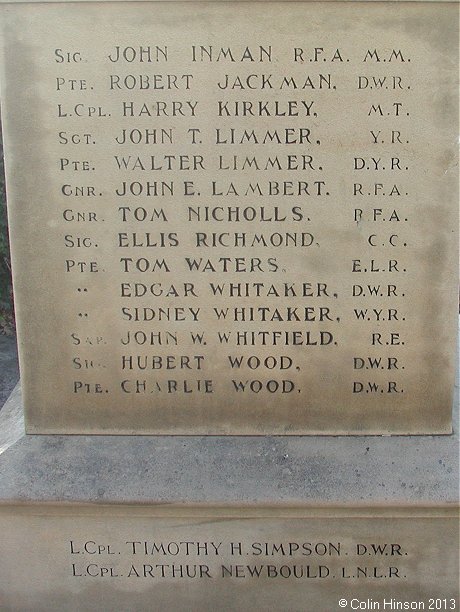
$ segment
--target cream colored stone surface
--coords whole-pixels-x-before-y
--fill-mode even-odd
[[[2,529],[2,554],[0,558],[2,610],[14,612],[56,610],[77,612],[94,610],[123,612],[151,610],[204,611],[259,611],[322,612],[343,609],[458,609],[458,518],[452,508],[422,509],[318,509],[272,508],[196,509],[127,507],[16,507],[0,508],[0,525]],[[442,600],[444,608],[434,607],[436,600]],[[418,602],[418,607],[395,607]]]
[[[11,237],[22,375],[28,432],[37,433],[198,433],[203,434],[450,433],[456,324],[458,5],[446,3],[306,3],[104,3],[2,5],[2,97]]]

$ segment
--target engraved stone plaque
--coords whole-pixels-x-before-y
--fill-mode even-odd
[[[277,508],[258,509],[236,508],[231,511],[217,508],[159,509],[140,507],[101,507],[91,510],[77,505],[73,507],[4,508],[0,510],[0,524],[5,533],[0,564],[3,579],[0,588],[4,610],[51,610],[92,611],[97,606],[104,610],[167,610],[194,611],[287,610],[294,612],[337,610],[458,610],[458,557],[455,544],[458,536],[458,518],[452,509],[344,509],[340,510]]]
[[[27,430],[31,433],[289,434],[450,433],[456,325],[458,5],[451,3],[378,3],[190,2],[71,3],[11,3],[2,5],[2,101],[14,280]]]

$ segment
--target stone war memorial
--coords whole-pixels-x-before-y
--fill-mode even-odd
[[[458,86],[459,8],[458,2],[121,1],[1,1],[1,97],[9,223],[21,381],[0,413],[0,611],[142,611],[327,612],[335,610],[459,610],[459,573],[457,337],[458,323]]]

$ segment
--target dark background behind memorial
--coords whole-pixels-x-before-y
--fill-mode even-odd
[[[9,250],[6,204],[6,197],[4,171],[3,146],[1,139],[1,130],[0,133],[0,333],[10,335],[14,332],[12,291],[11,276],[11,270]]]
[[[9,247],[7,219],[6,199],[4,170],[3,149],[1,137],[1,125],[0,128],[0,409],[7,399],[19,378],[19,370],[18,366],[14,319],[14,314]]]

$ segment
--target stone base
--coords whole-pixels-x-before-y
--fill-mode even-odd
[[[346,600],[348,610],[359,609],[359,602],[371,600],[381,605],[366,609],[409,609],[384,606],[384,602],[420,602],[429,610],[430,600],[447,600],[447,607],[430,609],[455,609],[453,602],[458,606],[458,522],[453,508],[350,508],[342,509],[320,508],[250,507],[242,508],[99,505],[92,507],[71,504],[64,506],[18,506],[0,509],[0,528],[3,534],[0,566],[2,578],[2,610],[15,611],[151,611],[284,611],[295,612],[340,610],[340,600]]]
[[[0,530],[2,537],[0,596],[1,611],[135,611],[295,611],[440,609],[458,610],[458,433],[451,436],[371,437],[197,437],[21,436],[21,394],[16,390],[2,412],[0,448],[7,449],[0,457]]]

